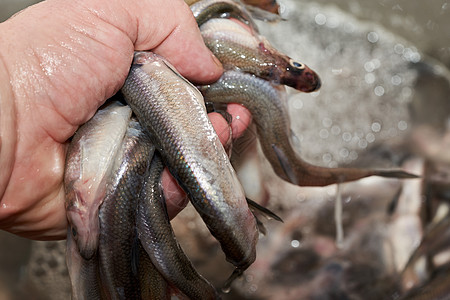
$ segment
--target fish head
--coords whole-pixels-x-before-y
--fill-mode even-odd
[[[275,49],[265,38],[261,38],[262,40],[259,44],[259,50],[271,63],[267,65],[267,70],[270,76],[275,82],[292,87],[300,91],[309,93],[310,92],[317,91],[321,86],[321,80],[317,73],[304,64],[291,58]]]
[[[308,92],[306,93],[317,91],[321,86],[321,81],[319,75],[307,66],[307,65],[289,58],[289,64],[286,64],[285,69],[281,76],[281,83],[292,87],[303,92]]]
[[[96,252],[98,245],[99,228],[98,215],[98,211],[92,212],[84,205],[86,202],[81,192],[75,190],[68,193],[66,197],[68,198],[68,204],[66,208],[66,212],[69,223],[69,233],[73,241],[76,245],[81,256],[85,259],[89,259],[93,257]]]

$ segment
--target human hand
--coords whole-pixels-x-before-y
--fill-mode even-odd
[[[65,156],[69,139],[80,126],[92,117],[100,105],[120,89],[128,73],[134,50],[151,50],[165,57],[188,79],[197,83],[206,83],[218,79],[222,71],[221,66],[204,45],[192,14],[184,2],[180,0],[82,0],[78,1],[48,0],[24,10],[0,25],[0,221],[0,228],[25,237],[44,240],[65,238],[67,225],[63,180]],[[163,184],[169,212],[172,217],[182,209],[186,202],[182,192],[166,170],[163,176]],[[250,120],[249,112],[239,105],[230,105],[228,109],[231,114],[240,116],[238,123],[232,123],[233,137],[237,137],[244,131]],[[229,140],[228,123],[216,113],[209,115],[223,142]]]

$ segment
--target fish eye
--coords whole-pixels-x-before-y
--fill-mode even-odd
[[[73,226],[71,229],[72,235],[74,238],[77,236],[77,231]]]
[[[305,69],[305,65],[302,63],[295,61],[291,59],[290,61],[290,65],[298,69],[302,69],[301,70]]]

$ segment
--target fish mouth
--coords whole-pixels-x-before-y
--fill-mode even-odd
[[[307,80],[300,82],[299,81],[296,87],[297,90],[308,93],[316,91],[320,89],[322,84],[321,80],[319,76],[315,74],[309,74],[306,76]]]
[[[80,255],[85,259],[89,260],[90,259],[94,256],[97,250],[97,244],[94,242],[89,242],[89,240],[83,243],[78,242],[77,244],[79,251]]]
[[[92,222],[89,223],[85,221],[79,211],[68,210],[68,215],[69,223],[71,224],[70,233],[77,246],[79,253],[84,259],[88,260],[92,258],[95,254],[97,252],[99,232],[98,223]]]
[[[320,77],[317,76],[316,78],[316,82],[315,86],[313,86],[309,92],[313,92],[319,90],[321,87],[322,83]]]

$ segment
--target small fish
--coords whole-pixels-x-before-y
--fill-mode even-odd
[[[161,158],[156,154],[151,165],[150,174],[147,181],[142,195],[140,198],[137,211],[137,229],[139,238],[144,248],[147,252],[155,267],[165,278],[170,284],[178,289],[185,295],[191,299],[217,299],[219,297],[213,286],[210,284],[196,271],[178,243],[171,227],[160,182],[160,178],[164,167]]]
[[[264,154],[271,164],[276,174],[283,179],[291,183],[302,186],[324,186],[332,184],[351,181],[374,175],[386,177],[403,178],[415,178],[416,176],[400,170],[379,170],[348,168],[329,168],[314,166],[304,161],[297,155],[290,142],[290,130],[288,114],[285,107],[286,103],[284,87],[280,86],[276,87],[263,79],[237,71],[226,71],[216,83],[199,87],[207,101],[222,103],[240,103],[250,110],[253,120],[257,127],[257,132]]]
[[[226,19],[211,19],[200,27],[201,33],[205,43],[223,65],[225,69],[237,69],[243,72],[250,73],[274,83],[278,83],[292,87],[303,92],[310,92],[317,91],[321,86],[321,81],[318,75],[306,65],[300,62],[294,60],[274,49],[265,38],[256,35],[249,32],[236,22]]]
[[[203,0],[197,2],[190,5],[191,10],[197,22],[198,26],[202,25],[209,20],[215,18],[233,18],[241,21],[246,24],[250,27],[253,32],[258,32],[257,27],[248,11],[245,8],[240,2],[231,0]]]
[[[160,56],[150,52],[136,52],[130,72],[122,89],[125,98],[140,122],[150,135],[154,144],[161,154],[166,165],[189,197],[191,202],[206,224],[214,237],[219,241],[228,261],[240,269],[246,269],[255,259],[258,234],[255,219],[248,207],[242,187],[230,163],[227,155],[208,117],[201,93]]]
[[[66,211],[74,241],[77,245],[81,256],[86,259],[93,257],[97,250],[98,246],[99,225],[98,210],[105,196],[106,188],[106,180],[110,178],[113,162],[124,137],[131,114],[131,108],[115,102],[97,112],[92,119],[79,128],[69,146],[67,155],[64,181],[66,198]]]
[[[108,299],[140,299],[141,296],[136,266],[132,267],[134,258],[137,254],[138,249],[136,245],[137,236],[135,227],[137,203],[145,180],[148,175],[150,162],[154,152],[154,147],[144,131],[136,120],[132,119],[129,123],[126,133],[116,158],[113,162],[113,172],[107,183],[107,191],[99,212],[100,225],[99,246],[98,251],[101,280]]]

